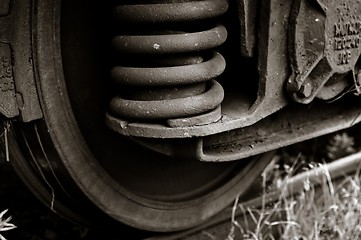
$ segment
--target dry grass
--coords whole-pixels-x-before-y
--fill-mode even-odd
[[[291,198],[284,198],[280,204],[285,209],[286,215],[286,220],[283,228],[282,239],[360,239],[361,235],[361,203],[360,182],[359,173],[351,177],[347,177],[342,181],[336,183],[332,182],[326,171],[318,191],[314,185],[305,183],[304,189],[298,196]]]
[[[248,216],[241,225],[233,216],[232,220],[233,224],[227,240],[245,239],[250,240],[280,239],[291,240],[315,240],[361,239],[361,187],[360,170],[352,176],[345,176],[341,179],[333,180],[326,168],[322,175],[320,183],[316,185],[307,180],[303,182],[303,189],[298,194],[293,196],[289,194],[290,189],[281,189],[282,193],[277,201],[271,205],[265,205],[266,199],[263,202],[262,207],[257,209],[245,208],[236,201],[232,212],[242,211],[244,216]],[[282,161],[273,162],[263,175],[263,196],[265,196],[272,181],[274,187],[281,187],[280,182],[284,182],[297,172],[303,171],[306,168],[321,167],[325,165],[318,163],[309,164],[301,153],[296,156],[286,156],[292,159],[286,163]],[[339,157],[350,153],[355,150],[353,139],[342,133],[342,135],[335,135],[330,141],[331,145],[326,145],[328,161],[334,157]]]
[[[8,231],[13,229],[17,227],[12,223],[10,223],[10,222],[12,218],[11,216],[7,217],[5,217],[5,216],[8,211],[8,209],[4,209],[0,214],[0,232]],[[0,233],[0,239],[2,240],[6,240],[6,238],[2,235]]]

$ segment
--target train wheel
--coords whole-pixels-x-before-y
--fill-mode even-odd
[[[32,11],[32,36],[33,64],[36,74],[36,82],[43,118],[27,123],[13,123],[9,136],[9,144],[15,169],[32,191],[52,209],[70,219],[83,223],[101,226],[118,224],[144,230],[162,232],[181,230],[195,226],[202,223],[222,210],[249,187],[270,160],[266,156],[226,163],[206,163],[188,159],[174,159],[142,148],[126,138],[110,130],[105,124],[105,114],[112,95],[108,82],[111,65],[109,61],[109,41],[111,34],[104,25],[108,23],[108,11],[110,7],[103,3],[98,4],[81,1],[38,0],[33,2]]]

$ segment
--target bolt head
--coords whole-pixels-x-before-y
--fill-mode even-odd
[[[311,96],[312,94],[312,85],[308,82],[304,84],[303,84],[300,89],[298,93],[300,97],[305,98],[307,98]]]

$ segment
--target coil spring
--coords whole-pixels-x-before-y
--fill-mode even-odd
[[[216,121],[221,117],[220,105],[223,100],[224,94],[223,88],[214,78],[220,75],[225,70],[225,61],[223,57],[212,49],[224,43],[227,37],[227,32],[223,25],[214,24],[211,20],[225,13],[228,8],[228,0],[208,0],[204,1],[178,0],[158,1],[160,2],[133,3],[119,5],[114,8],[115,19],[123,28],[127,28],[127,33],[115,36],[112,40],[112,45],[117,55],[126,61],[114,67],[111,72],[112,80],[124,90],[111,100],[110,109],[112,115],[125,119],[149,121],[158,120],[166,120],[169,126],[201,125]],[[186,27],[188,31],[182,31]],[[210,22],[213,26],[209,27]]]

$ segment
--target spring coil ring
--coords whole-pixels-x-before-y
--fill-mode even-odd
[[[199,51],[209,49],[221,45],[226,39],[227,34],[226,30],[223,26],[219,25],[209,30],[206,30],[201,32],[193,33],[167,34],[165,38],[164,35],[129,36],[117,36],[113,39],[112,44],[114,49],[120,53],[128,53],[153,54],[176,53],[195,51]]]
[[[223,71],[225,67],[225,62],[222,56],[218,52],[213,52],[212,58],[208,61],[190,65],[167,67],[150,68],[144,67],[127,67],[117,66],[112,69],[112,80],[120,84],[139,86],[176,86],[200,82],[204,82],[220,75]]]
[[[157,23],[182,22],[207,19],[222,15],[228,10],[228,2],[224,0],[214,0],[184,1],[167,1],[160,1],[165,3],[163,4],[142,4],[120,5],[114,8],[115,19],[120,22],[147,23]]]
[[[220,84],[214,80],[212,80],[210,90],[199,95],[175,99],[170,99],[166,101],[162,100],[146,101],[128,100],[120,98],[113,98],[110,105],[111,108],[119,112],[113,112],[128,118],[147,119],[161,119],[165,116],[168,118],[178,118],[180,115],[185,116],[190,116],[198,114],[200,112],[206,112],[207,110],[216,108],[223,99],[223,90]],[[190,106],[189,102],[193,102]]]
[[[113,49],[119,57],[125,57],[129,62],[118,64],[111,71],[111,78],[117,85],[127,89],[113,98],[109,107],[110,114],[121,119],[149,121],[158,120],[166,120],[172,128],[179,126],[177,119],[194,118],[198,125],[200,120],[205,124],[216,121],[221,117],[220,105],[223,100],[224,94],[222,86],[213,79],[219,76],[225,70],[225,61],[221,54],[212,50],[224,43],[227,37],[227,31],[221,24],[210,27],[201,25],[202,29],[197,31],[169,30],[169,24],[182,24],[182,26],[191,26],[195,23],[217,17],[226,12],[228,8],[227,0],[183,1],[170,0],[159,3],[134,3],[116,6],[113,11],[116,21],[127,26],[137,26],[136,32],[133,27],[131,31],[115,36],[112,40]],[[209,116],[205,121],[203,116]]]

